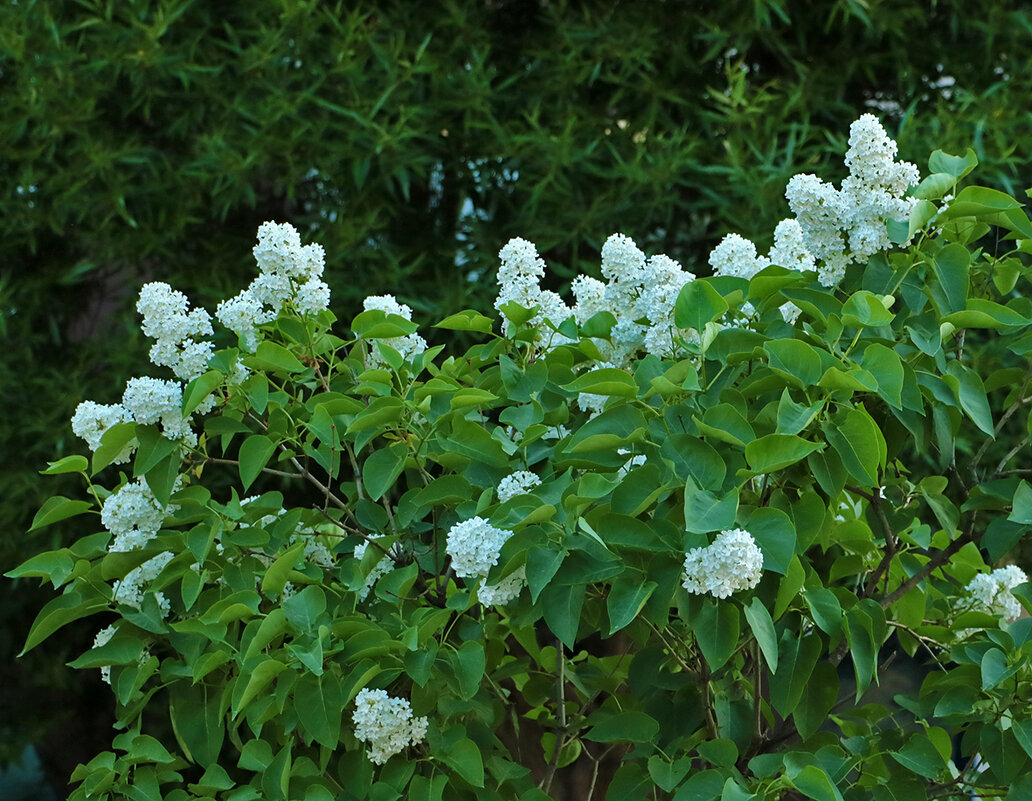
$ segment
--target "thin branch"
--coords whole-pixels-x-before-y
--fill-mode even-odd
[[[975,540],[974,527],[974,520],[969,530],[950,543],[946,548],[939,552],[933,557],[924,566],[892,592],[881,599],[880,603],[883,608],[887,608],[908,592],[915,586],[944,564],[965,545]]]

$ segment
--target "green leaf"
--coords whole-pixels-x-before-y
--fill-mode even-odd
[[[483,333],[492,333],[493,320],[474,310],[464,310],[447,317],[433,327],[449,330],[464,331],[471,331]]]
[[[777,672],[778,665],[778,642],[772,619],[769,612],[759,598],[754,596],[749,606],[743,608],[746,619],[772,674]]]
[[[715,801],[720,796],[724,783],[724,778],[720,771],[713,769],[707,769],[692,774],[678,789],[673,801]]]
[[[943,222],[964,217],[981,217],[994,215],[1007,210],[1021,208],[1022,204],[1007,194],[998,190],[977,186],[968,186],[961,190],[945,211],[940,215],[939,221]]]
[[[66,549],[44,552],[27,560],[17,567],[3,574],[7,577],[12,578],[40,577],[51,581],[55,589],[61,586],[73,572],[75,565],[75,561],[70,551]]]
[[[654,741],[659,732],[659,724],[655,719],[643,712],[637,711],[623,711],[605,717],[593,726],[584,737],[588,740],[605,743],[627,742],[636,743],[649,743]]]
[[[86,501],[74,500],[58,495],[47,499],[34,517],[28,532],[42,528],[88,511],[92,508],[92,503]]]
[[[824,443],[813,443],[795,435],[783,434],[770,434],[749,442],[745,447],[745,456],[751,471],[755,474],[772,473],[789,466],[807,457],[810,453],[822,449]]]
[[[261,583],[262,593],[271,598],[279,598],[287,582],[289,574],[295,567],[303,553],[305,543],[300,541],[278,557],[266,571]]]
[[[821,377],[822,367],[820,356],[815,348],[804,342],[794,339],[784,339],[765,342],[763,348],[767,354],[770,368],[777,374],[795,386],[803,389],[815,385]]]
[[[533,548],[528,551],[526,565],[526,576],[533,603],[537,603],[538,598],[560,567],[566,555],[565,551],[550,546]]]
[[[820,637],[814,633],[798,638],[791,632],[785,632],[779,644],[779,668],[777,674],[771,677],[770,686],[770,698],[772,706],[783,717],[788,717],[797,707],[810,679],[822,650],[822,642]]]
[[[405,442],[395,442],[387,447],[373,452],[365,461],[362,468],[362,475],[365,488],[371,500],[376,501],[392,487],[404,468],[410,450]]]
[[[803,597],[809,608],[815,622],[821,630],[832,636],[836,636],[841,628],[843,613],[839,599],[831,590],[821,587],[804,590]]]
[[[590,371],[580,376],[565,387],[566,391],[579,393],[583,392],[598,395],[632,398],[636,397],[638,390],[637,384],[631,375],[622,370],[614,368],[603,368]]]
[[[1017,740],[1028,756],[1032,758],[1032,719],[1026,718],[1012,721],[1011,729]]]
[[[311,737],[322,746],[333,749],[338,746],[342,716],[340,711],[345,706],[339,677],[332,670],[328,670],[319,677],[310,673],[303,674],[294,686],[294,708],[302,725]]]
[[[684,779],[691,767],[691,759],[686,757],[672,761],[668,761],[660,756],[654,755],[649,757],[647,765],[649,774],[658,787],[667,792],[671,792]]]
[[[947,314],[958,312],[965,309],[969,287],[969,267],[971,255],[965,246],[955,243],[947,245],[935,255],[933,262],[934,271],[942,287],[947,303],[946,308],[942,310]]]
[[[182,682],[174,682],[169,689],[170,697],[169,709],[173,731],[186,759],[199,765],[210,765],[217,762],[226,731],[223,718],[222,700],[223,688],[210,688],[202,683],[195,686]]]
[[[607,598],[607,610],[610,622],[609,635],[613,634],[631,623],[638,615],[658,585],[655,581],[646,581],[642,582],[639,576],[632,576],[613,582]]]
[[[122,453],[125,448],[136,436],[137,423],[126,423],[114,424],[103,434],[100,445],[94,453],[92,458],[91,471],[94,475],[107,466]]]
[[[982,690],[989,690],[997,686],[1005,679],[1014,673],[1016,669],[1008,669],[1006,656],[1000,649],[992,648],[985,652],[981,661]]]
[[[744,447],[746,443],[755,438],[754,432],[750,424],[735,407],[726,403],[721,403],[707,409],[701,420],[693,415],[693,419],[702,435],[740,447]]]
[[[24,654],[42,642],[65,625],[79,619],[93,614],[109,605],[103,597],[85,599],[78,590],[71,590],[49,601],[38,614],[33,622],[19,656]]]
[[[462,738],[444,750],[439,756],[444,762],[455,770],[461,778],[474,787],[484,787],[484,767],[479,747],[471,740],[467,738]]]
[[[724,783],[719,801],[755,801],[756,796],[747,792],[732,778],[728,778]]]
[[[935,780],[946,767],[946,762],[930,740],[924,734],[917,734],[910,737],[902,749],[889,751],[889,755],[907,769],[927,779]]]
[[[796,547],[796,529],[791,519],[781,510],[769,507],[759,507],[752,511],[745,523],[745,527],[753,537],[763,554],[763,569],[784,575],[787,571],[794,555]]]
[[[188,417],[200,404],[206,398],[220,385],[225,378],[219,370],[209,370],[189,383],[184,390],[181,410],[184,417]]]
[[[155,468],[162,460],[166,458],[180,447],[178,443],[163,436],[158,430],[156,426],[137,426],[136,433],[139,445],[134,460],[134,473],[136,477],[143,476]]]
[[[86,473],[89,463],[85,457],[77,454],[73,454],[53,462],[48,462],[48,467],[39,473],[43,475],[51,475],[69,473],[73,472]]]
[[[928,165],[929,171],[933,173],[945,173],[958,180],[971,172],[978,163],[977,156],[971,148],[967,148],[964,156],[955,156],[938,149],[931,154]]]
[[[1019,327],[1028,325],[1032,321],[1010,307],[979,298],[969,298],[965,310],[951,314],[943,318],[943,322],[949,322],[957,328],[985,328],[998,330],[1011,327]]]
[[[824,407],[823,401],[810,405],[803,405],[794,402],[787,388],[783,390],[778,404],[777,417],[777,434],[798,434],[806,428]]]
[[[841,793],[822,768],[815,765],[807,765],[797,773],[789,775],[790,779],[795,787],[807,797],[816,801],[844,801]]]
[[[822,427],[828,442],[839,456],[844,467],[864,488],[878,486],[879,468],[884,465],[884,456],[886,449],[883,436],[877,425],[863,407],[855,407],[846,412],[836,421],[825,423]]]
[[[877,380],[879,395],[894,408],[902,409],[902,394],[904,382],[904,369],[902,361],[897,353],[889,348],[876,342],[867,346],[862,355],[861,365]]]
[[[729,305],[707,279],[699,279],[688,283],[681,289],[675,304],[674,317],[676,325],[682,329],[693,329],[702,332],[706,324],[718,318],[728,311]]]
[[[827,722],[829,714],[838,700],[840,685],[837,669],[826,661],[819,661],[815,666],[807,687],[793,713],[793,720],[801,738],[805,740],[815,733]]]
[[[377,309],[360,312],[352,321],[351,328],[356,335],[364,339],[388,339],[405,336],[414,333],[418,328],[417,324],[397,314],[389,314]]]
[[[283,600],[281,604],[288,620],[297,631],[304,633],[315,630],[318,620],[324,613],[327,607],[325,593],[319,584],[307,586],[299,592]]]
[[[266,340],[260,343],[255,354],[244,359],[244,363],[248,366],[260,371],[283,372],[290,373],[299,372],[305,369],[303,365],[294,354],[278,343]]]
[[[149,488],[162,508],[168,506],[182,462],[182,458],[178,446],[174,451],[165,456],[153,467],[146,472],[144,477]]]
[[[963,410],[982,432],[990,436],[994,436],[994,425],[991,412],[986,395],[986,391],[981,379],[975,371],[963,365],[957,360],[952,360],[947,367],[948,375],[944,379],[957,397]]]
[[[272,682],[286,667],[283,663],[272,657],[267,657],[251,670],[241,675],[238,681],[238,687],[242,688],[239,693],[235,692],[232,704],[232,715],[234,719],[260,693],[268,687]]]
[[[738,609],[734,604],[723,600],[713,600],[706,598],[699,612],[691,622],[693,632],[705,659],[711,671],[716,671],[725,664],[737,647],[740,630],[740,619]]]
[[[860,290],[852,295],[842,307],[842,321],[845,325],[857,327],[879,327],[887,325],[894,319],[895,315],[887,309],[878,296],[866,290]]]
[[[881,643],[876,642],[873,630],[873,621],[859,604],[848,610],[843,620],[847,640],[849,644],[856,678],[856,697],[858,701],[876,676],[877,670],[877,653]]]
[[[539,600],[544,609],[544,618],[551,631],[568,647],[574,647],[580,622],[580,614],[586,591],[586,586],[582,584],[564,585],[550,584],[540,593]]]
[[[1022,479],[1019,483],[1015,490],[1012,503],[1012,510],[1007,519],[1013,522],[1026,525],[1032,525],[1032,488],[1026,480]]]
[[[276,448],[276,443],[269,437],[263,434],[252,434],[246,438],[240,447],[238,459],[239,463],[239,472],[244,491],[246,491],[265,467]]]
[[[459,688],[459,696],[464,700],[468,700],[474,697],[478,691],[485,672],[486,660],[483,643],[471,640],[464,643],[454,653],[453,665]]]
[[[927,175],[910,193],[912,197],[928,200],[933,199],[939,199],[952,192],[956,184],[956,177],[944,172],[938,172]],[[911,234],[920,229],[933,215],[929,215],[916,229],[907,231]],[[912,213],[911,221],[915,218]]]
[[[720,497],[709,491],[700,489],[690,477],[686,480],[684,513],[686,530],[693,533],[706,533],[733,528],[737,514],[739,499],[739,490],[735,489]]]

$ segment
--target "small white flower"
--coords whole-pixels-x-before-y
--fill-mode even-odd
[[[157,534],[165,517],[173,514],[180,508],[172,503],[164,509],[154,496],[144,478],[140,477],[136,481],[124,485],[105,500],[101,512],[101,522],[115,537],[109,548],[109,552],[126,552],[144,548]],[[181,479],[177,479],[176,488],[181,483]]]
[[[392,555],[389,553],[383,556],[374,566],[366,577],[364,586],[358,593],[359,600],[363,601],[368,597],[369,593],[379,579],[394,569],[395,563]],[[362,561],[364,558],[369,546],[369,542],[363,542],[355,547],[353,555],[356,560]]]
[[[382,765],[392,756],[402,752],[408,745],[416,745],[424,739],[428,725],[427,717],[414,717],[408,700],[389,696],[385,690],[372,690],[365,688],[356,695],[356,708],[352,717],[355,728],[355,737],[368,743],[367,757],[375,764]]]
[[[779,310],[785,322],[793,325],[801,313],[801,309],[793,303],[789,301],[779,307]]]
[[[492,566],[497,564],[502,546],[514,532],[497,528],[481,517],[475,517],[453,525],[447,534],[446,551],[452,559],[452,566],[457,576],[463,578],[482,578],[487,576]]]
[[[1006,622],[1012,622],[1020,617],[1022,609],[1020,603],[1011,591],[1015,587],[1028,581],[1028,577],[1023,570],[1012,564],[993,571],[989,574],[981,573],[975,576],[964,589],[975,609],[994,615],[1002,616]]]
[[[104,433],[113,426],[119,423],[131,421],[131,416],[121,404],[102,405],[91,401],[83,401],[77,406],[71,421],[73,433],[85,440],[91,451],[96,451],[100,446]],[[127,462],[138,445],[134,437],[123,449],[113,461],[115,464]]]
[[[735,233],[730,233],[725,236],[709,255],[709,263],[716,276],[734,276],[749,279],[769,265],[767,258],[758,256],[754,243]]]
[[[144,585],[155,579],[174,557],[173,552],[165,551],[149,560],[132,570],[117,584],[114,595],[114,601],[138,609],[142,608],[145,592]],[[170,613],[171,607],[169,600],[160,592],[154,592],[155,598],[165,618]]]
[[[533,488],[542,484],[541,479],[535,474],[529,471],[517,471],[505,477],[498,483],[497,492],[499,502],[503,503],[516,496],[530,493]]]
[[[722,531],[710,546],[703,548],[694,548],[686,554],[684,565],[685,569],[684,588],[694,594],[710,594],[718,598],[728,598],[734,591],[750,589],[758,584],[762,576],[763,556],[750,533],[741,529]]]
[[[526,572],[525,567],[520,567],[515,571],[492,585],[483,584],[478,591],[478,598],[481,604],[488,606],[504,606],[517,598],[526,583]]]

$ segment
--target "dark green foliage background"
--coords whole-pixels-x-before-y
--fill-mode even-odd
[[[1024,196],[1032,131],[1032,14],[1018,5],[995,2],[729,2],[519,2],[460,0],[439,3],[197,2],[162,0],[23,2],[0,7],[0,328],[5,412],[0,419],[0,493],[5,511],[0,561],[6,569],[76,533],[70,526],[34,537],[22,535],[43,498],[62,489],[37,477],[39,468],[76,447],[67,422],[79,401],[117,402],[124,380],[145,370],[147,345],[132,308],[141,283],[165,280],[210,309],[251,280],[254,233],[263,220],[289,221],[325,247],[334,310],[350,317],[367,294],[395,293],[424,319],[491,303],[497,250],[513,235],[532,239],[559,276],[597,272],[600,243],[615,230],[634,237],[647,252],[665,252],[702,275],[709,250],[728,230],[754,237],[763,251],[776,221],[788,214],[782,188],[799,167],[837,178],[849,123],[866,110],[878,112],[906,158],[973,146],[980,160],[979,181]],[[93,636],[84,630],[14,663],[29,623],[47,595],[26,582],[0,584],[0,760],[78,720],[108,721],[83,705],[96,680],[63,668]],[[869,108],[869,101],[898,103],[895,114]],[[63,783],[71,765],[56,764],[54,779]],[[99,750],[84,733],[83,755]]]

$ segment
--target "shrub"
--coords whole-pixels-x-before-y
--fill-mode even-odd
[[[35,515],[34,530],[80,515],[97,515],[104,530],[33,558],[7,575],[48,579],[61,593],[40,612],[24,647],[31,650],[72,620],[103,614],[96,644],[72,665],[103,670],[117,700],[118,733],[111,748],[76,770],[76,798],[423,798],[673,797],[678,799],[966,797],[972,791],[1027,797],[1032,749],[1029,586],[1019,566],[999,566],[1032,525],[1032,488],[1012,462],[1027,445],[1032,308],[1027,298],[1029,218],[1011,195],[965,182],[977,159],[935,151],[923,181],[870,114],[853,123],[841,187],[798,175],[786,189],[794,217],[780,223],[768,256],[734,233],[710,253],[713,277],[697,278],[664,255],[647,256],[627,237],[616,233],[602,247],[602,278],[577,277],[572,307],[540,284],[546,268],[533,243],[515,238],[500,251],[498,319],[470,309],[448,315],[435,326],[481,340],[468,348],[427,347],[407,307],[389,296],[370,297],[345,331],[334,332],[320,246],[303,244],[291,225],[264,224],[254,251],[261,272],[247,290],[218,305],[214,341],[211,317],[166,284],[147,284],[138,303],[154,363],[171,368],[178,379],[134,378],[116,404],[81,403],[72,424],[93,453],[63,457],[43,472],[81,475],[89,500],[54,497]],[[917,694],[871,704],[868,692],[898,649],[934,664]]]

